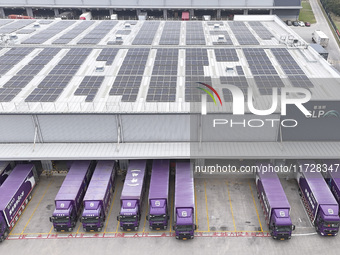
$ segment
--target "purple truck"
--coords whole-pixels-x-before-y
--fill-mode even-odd
[[[146,167],[146,160],[133,160],[135,161],[130,161],[127,172],[120,200],[121,208],[119,216],[117,216],[117,221],[118,219],[120,225],[120,229],[125,231],[138,230],[139,224],[141,217],[142,204],[145,191]]]
[[[325,165],[328,171],[327,170],[326,180],[328,184],[330,189],[338,203],[340,206],[340,160],[324,160],[323,162]]]
[[[328,187],[321,173],[314,168],[316,164],[313,160],[301,160],[297,162],[300,167],[300,171],[297,174],[297,179],[299,186],[299,191],[304,205],[313,225],[318,233],[324,236],[332,236],[337,235],[339,227],[340,220],[339,215],[339,207],[332,193]]]
[[[2,185],[9,175],[11,173],[12,169],[10,163],[11,162],[1,161],[0,162],[0,186]]]
[[[72,231],[76,224],[81,211],[83,199],[93,172],[94,164],[90,161],[74,161],[55,199],[55,209],[52,216],[49,221],[52,222],[55,231]]]
[[[258,197],[260,201],[265,217],[267,223],[272,237],[277,240],[287,240],[291,238],[292,231],[296,228],[292,223],[290,216],[290,205],[288,201],[279,179],[276,173],[272,171],[264,171],[262,165],[259,165],[259,170],[256,174],[256,184]]]
[[[18,164],[0,188],[0,242],[6,239],[11,230],[15,225],[32,196],[32,191],[35,186],[38,179],[36,170],[34,164]]]
[[[176,239],[185,240],[194,238],[194,232],[197,227],[195,223],[195,203],[194,184],[193,173],[190,166],[190,162],[177,162],[176,165],[175,188],[175,193],[174,216],[174,223],[173,228],[175,232]]]
[[[115,161],[99,161],[96,167],[85,195],[83,202],[84,208],[81,219],[82,224],[85,231],[101,231],[103,227],[108,214],[111,203],[111,199],[114,191],[114,183],[116,174],[115,167]]]
[[[150,183],[149,192],[149,211],[146,219],[149,221],[149,228],[155,230],[167,229],[169,217],[169,189],[170,167],[170,160],[154,160],[153,163]]]

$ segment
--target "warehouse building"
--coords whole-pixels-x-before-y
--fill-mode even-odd
[[[191,18],[195,17],[202,18],[203,15],[209,15],[218,20],[222,18],[232,16],[236,14],[266,14],[277,15],[284,19],[297,19],[301,6],[301,0],[234,0],[224,1],[214,0],[210,1],[196,0],[183,0],[185,1],[173,0],[156,1],[148,0],[129,0],[125,1],[113,0],[72,0],[68,1],[62,0],[46,0],[42,1],[30,0],[5,0],[0,2],[0,17],[3,18],[7,15],[12,14],[22,14],[34,17],[35,12],[43,10],[51,15],[57,15],[64,10],[81,11],[91,11],[99,15],[103,14],[108,16],[114,13],[124,16],[129,15],[137,17],[140,12],[147,12],[149,15],[166,19],[171,18],[176,18],[180,17],[182,11],[189,11]]]
[[[51,160],[96,159],[94,160],[115,159],[123,162],[129,159],[154,158],[187,159],[243,159],[338,158],[340,149],[339,126],[340,122],[339,73],[276,16],[239,16],[233,21],[206,22],[198,21],[110,21],[0,20],[3,47],[0,52],[0,161],[42,160],[46,168],[51,167]],[[264,110],[271,108],[273,88],[283,89],[301,88],[311,92],[312,98],[304,105],[312,115],[307,117],[294,105],[287,105],[287,114],[283,116],[281,107],[276,107],[270,115],[256,116],[246,104],[244,116],[233,115],[233,99],[227,85],[237,86],[246,96],[252,88],[254,108]],[[216,105],[209,96],[206,108],[207,114],[202,114],[202,100],[205,96],[198,82],[213,86],[220,97],[221,102],[215,97]],[[214,119],[222,120],[225,125],[211,126]],[[295,128],[287,127],[293,118],[298,124]],[[292,93],[288,97],[301,99],[301,93]],[[229,126],[232,120],[237,127]]]

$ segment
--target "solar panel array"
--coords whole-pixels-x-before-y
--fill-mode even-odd
[[[68,52],[50,72],[31,93],[25,100],[27,102],[52,102],[56,101],[65,88],[69,83],[72,78],[76,73],[87,57],[91,53],[92,49],[82,48],[72,48]],[[46,52],[43,54],[53,54],[55,50],[51,50],[50,52]]]
[[[0,56],[0,74],[1,76],[8,72],[12,67],[18,63],[22,60],[23,60],[25,56],[26,56],[34,50],[33,48],[12,48],[2,56]]]
[[[246,58],[250,69],[253,75],[258,88],[261,95],[272,95],[272,88],[277,87],[280,92],[280,88],[285,86],[275,69],[267,55],[264,49],[256,49],[243,49]]]
[[[70,42],[79,35],[92,25],[93,25],[94,21],[83,21],[80,23],[75,27],[70,30],[66,33],[61,36],[57,39],[52,42],[52,44],[66,44]]]
[[[118,35],[129,35],[131,32],[131,30],[119,30],[115,33]]]
[[[189,45],[206,45],[205,37],[203,27],[203,23],[201,22],[187,22],[186,25],[186,44]]]
[[[249,21],[251,22],[247,22],[262,40],[271,40],[274,36],[261,22],[257,21]]]
[[[245,97],[247,97],[247,90],[249,86],[247,80],[245,76],[231,76],[225,77],[227,76],[221,76],[220,79],[221,84],[229,85],[233,85],[241,89]],[[223,95],[225,103],[226,102],[232,102],[233,100],[232,94],[231,94],[230,90],[226,88],[222,88]]]
[[[144,22],[138,33],[134,39],[132,43],[132,45],[151,45],[158,29],[160,22],[158,21],[152,21],[148,22]]]
[[[25,66],[15,75],[7,82],[3,86],[0,90],[0,101],[4,102],[8,102],[12,100],[16,96],[20,93],[23,88],[27,86],[30,81],[34,78],[34,76],[40,72],[44,66],[46,64],[52,59],[54,55],[45,55],[48,49],[44,49]],[[30,53],[34,48],[14,48],[10,51],[17,52],[14,54],[23,54],[21,55],[15,55],[23,60],[23,57]]]
[[[4,34],[9,33],[7,34],[12,33],[34,22],[34,20],[18,20],[14,22],[9,22],[5,23],[1,28],[0,26],[0,33]]]
[[[115,48],[106,48],[102,49],[98,57],[97,57],[96,61],[106,61],[106,65],[112,65],[113,62],[115,58],[117,53],[118,53],[119,49]]]
[[[159,44],[162,45],[178,45],[180,41],[181,23],[182,22],[166,22],[164,26],[161,38]]]
[[[129,49],[127,54],[121,66],[118,74],[115,80],[109,93],[109,95],[117,95],[122,96],[121,102],[134,102],[136,101],[140,85],[143,77],[144,69],[146,65],[148,58],[150,49],[140,48],[135,48],[133,49]]]
[[[64,21],[62,22],[58,22],[54,24],[53,24],[47,29],[43,30],[29,38],[23,41],[22,44],[41,44],[45,42],[73,24],[76,21]]]
[[[201,91],[195,87],[199,85],[195,82],[203,82],[211,85],[211,77],[204,77],[204,66],[208,66],[209,64],[207,49],[195,48],[191,48],[186,50],[186,62],[185,93],[185,102],[199,102],[201,97],[200,98]],[[209,101],[212,98],[208,98]]]
[[[235,62],[239,61],[239,59],[236,50],[233,48],[216,48],[218,49],[214,49],[215,54],[217,63],[218,62]]]
[[[259,43],[248,28],[245,24],[244,22],[236,21],[228,23],[231,29],[234,34],[240,45],[259,45]]]
[[[177,77],[178,59],[178,49],[158,49],[154,65],[153,70],[146,101],[153,102],[175,102],[176,98]]]
[[[25,29],[22,29],[16,32],[18,34],[30,34],[36,31],[35,29],[23,28]]]
[[[78,44],[95,45],[99,43],[108,33],[109,31],[115,27],[118,23],[118,21],[102,21],[92,30],[88,33],[81,39],[76,43]]]
[[[86,96],[85,102],[92,102],[94,99],[97,93],[103,82],[105,77],[103,76],[85,76],[80,84],[78,88],[75,92],[74,95],[79,96]]]
[[[272,49],[272,51],[275,57],[288,77],[291,83],[294,87],[311,88],[315,86],[313,84],[291,55],[287,49],[281,48],[275,48],[277,49]]]
[[[226,40],[222,41],[216,40],[218,41],[213,41],[213,44],[216,45],[222,44],[225,45],[233,45],[233,43],[229,35],[229,33],[225,30],[217,30],[219,31],[210,30],[210,34],[214,36],[216,36],[223,35],[225,39]]]

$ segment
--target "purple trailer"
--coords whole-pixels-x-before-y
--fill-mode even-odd
[[[55,207],[56,207],[50,220],[53,224],[54,230],[57,231],[72,231],[76,224],[79,216],[81,212],[82,204],[83,199],[89,182],[91,178],[93,172],[94,164],[90,161],[74,161],[55,199]]]
[[[256,184],[258,196],[265,216],[266,222],[267,223],[272,237],[277,240],[286,240],[291,238],[292,230],[296,229],[292,222],[290,216],[290,205],[288,201],[279,179],[276,172],[271,171],[267,171],[269,168],[264,168],[261,166],[265,165],[269,166],[271,164],[263,164],[259,165],[259,170],[256,174]]]
[[[115,161],[99,161],[96,167],[85,195],[83,202],[84,208],[81,219],[82,224],[85,231],[102,231],[106,218],[108,214],[111,203],[111,199],[114,191],[114,184],[116,172],[115,169]]]
[[[10,163],[11,162],[1,161],[0,162],[0,186],[2,185],[9,175],[11,173],[12,169]]]
[[[326,180],[328,184],[330,189],[338,203],[340,206],[340,160],[324,160],[323,163],[324,163],[324,167],[326,167],[327,168],[323,170],[327,170],[326,175]]]
[[[135,161],[130,161],[125,180],[120,200],[121,206],[120,214],[117,217],[117,219],[120,223],[120,229],[125,231],[138,230],[139,224],[141,217],[142,204],[145,191],[146,167],[146,160],[133,160]]]
[[[149,212],[147,216],[147,220],[149,220],[149,228],[155,230],[167,229],[169,217],[169,212],[168,214],[169,206],[169,189],[170,167],[170,160],[154,160],[153,163],[150,183],[149,192]]]
[[[300,167],[300,170],[297,175],[297,179],[299,186],[299,192],[302,198],[304,205],[313,225],[314,225],[317,232],[322,235],[327,235],[332,236],[337,235],[340,221],[338,204],[335,199],[333,195],[327,185],[321,173],[315,169],[316,163],[311,160],[301,160],[297,162]]]
[[[194,184],[193,173],[190,166],[190,162],[177,162],[176,165],[175,188],[174,220],[175,219],[173,228],[175,232],[176,239],[185,240],[194,238],[194,231],[197,227],[194,222],[195,218],[195,203]]]
[[[3,184],[0,188],[0,242],[6,239],[8,235],[11,230],[15,225],[19,218],[32,196],[32,191],[36,184],[37,179],[38,179],[36,170],[33,164],[20,164],[15,167],[10,175]]]

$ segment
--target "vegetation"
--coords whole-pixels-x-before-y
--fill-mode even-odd
[[[324,0],[321,2],[323,2],[326,8],[326,9],[330,11],[336,15],[340,15],[340,1],[338,0]]]
[[[301,21],[308,22],[312,23],[310,24],[316,23],[316,20],[310,4],[309,1],[302,1],[302,8],[300,12],[299,19]]]

